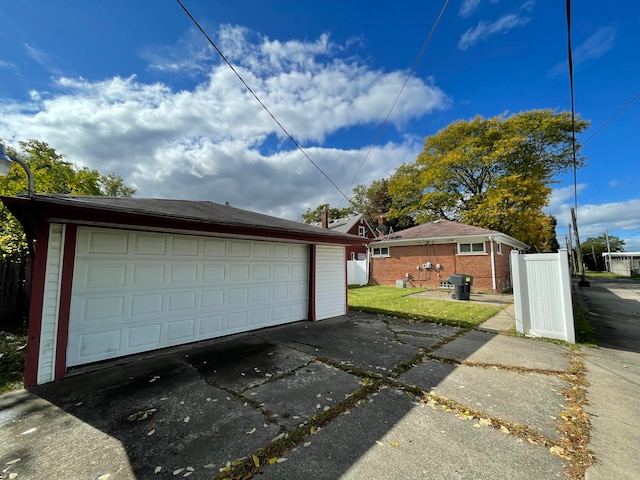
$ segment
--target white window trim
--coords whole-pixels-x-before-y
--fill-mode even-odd
[[[386,246],[382,247],[371,247],[371,251],[372,257],[377,258],[383,258],[390,257],[390,247]],[[382,249],[386,249],[388,253],[382,253]],[[376,254],[375,251],[376,249],[380,251],[380,253]]]
[[[486,242],[482,241],[483,242],[474,242],[470,241],[472,242],[458,242],[457,245],[457,255],[487,255],[486,246]],[[460,248],[461,245],[469,245],[471,250],[473,244],[478,244],[481,243],[483,247],[483,251],[476,251],[462,252]]]
[[[364,238],[368,238],[367,232],[365,226],[359,225],[358,228],[358,236]]]
[[[496,247],[496,252],[498,255],[502,255],[502,244],[503,243],[495,241]]]

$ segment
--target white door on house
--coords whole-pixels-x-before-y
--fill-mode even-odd
[[[284,243],[78,227],[66,365],[73,366],[251,330],[306,319],[308,314],[308,245]]]

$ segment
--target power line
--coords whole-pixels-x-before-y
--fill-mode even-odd
[[[568,65],[570,85],[571,114],[572,132],[572,143],[573,165],[574,189],[574,203],[576,212],[578,208],[577,193],[577,169],[576,146],[575,123],[575,108],[574,93],[573,70],[571,36],[571,0],[566,0],[567,38],[568,36]]]
[[[587,142],[601,131],[627,108],[636,100],[640,97],[640,91],[632,98],[621,108],[613,115],[606,121],[594,132],[585,140],[581,143],[583,147]]]
[[[306,158],[330,183],[350,204],[350,200],[336,184],[310,157],[301,146],[286,129],[246,82],[243,78],[209,36],[180,0],[176,0],[177,2],[214,49],[215,49],[222,59],[235,74],[245,87],[279,127],[297,148]]]
[[[413,75],[421,58],[445,12],[450,0],[446,0],[436,20],[410,70],[399,92],[391,106],[385,118],[380,126],[363,159],[347,190],[349,193],[354,184],[369,156],[374,146],[380,137],[393,111],[409,80]]]

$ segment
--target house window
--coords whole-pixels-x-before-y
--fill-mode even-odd
[[[356,256],[355,252],[351,252],[350,256],[352,261],[355,260]]]
[[[478,242],[476,243],[458,243],[458,254],[472,254],[485,253],[485,242]]]
[[[373,248],[372,249],[372,253],[374,257],[387,256],[389,256],[389,247],[375,247]]]
[[[366,229],[364,226],[358,226],[358,236],[360,237],[367,238],[367,234]]]
[[[496,251],[498,254],[502,254],[502,250],[501,246],[502,244],[498,242],[496,242]]]

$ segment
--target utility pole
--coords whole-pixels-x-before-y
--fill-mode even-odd
[[[581,274],[581,280],[579,280],[578,285],[581,287],[586,287],[590,286],[589,282],[586,280],[585,275],[583,258],[578,231],[577,224],[575,209],[571,207],[571,214],[573,226],[574,231],[575,235],[576,246],[578,259],[578,267]]]
[[[572,227],[570,223],[568,226],[568,252],[570,252],[570,256],[572,273],[574,276],[577,272],[576,263],[575,261],[573,249],[572,233]]]
[[[608,234],[608,232],[605,228],[605,235],[607,247],[607,271],[611,273],[611,255],[609,239]]]

